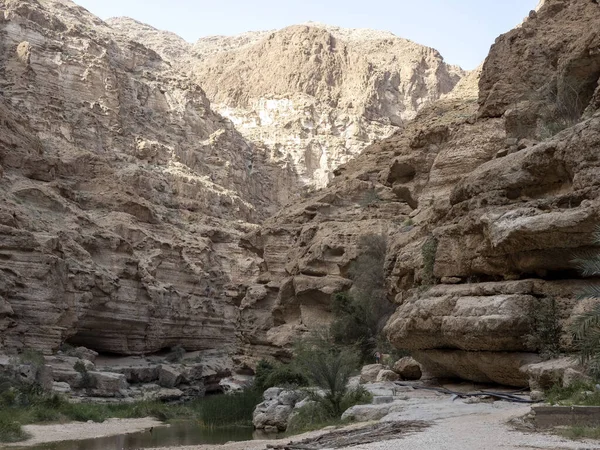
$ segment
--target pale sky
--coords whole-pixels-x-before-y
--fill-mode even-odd
[[[247,31],[279,29],[290,25],[312,21],[349,28],[368,28],[390,31],[399,36],[438,49],[448,63],[461,65],[464,69],[473,69],[483,61],[497,36],[508,31],[521,22],[537,4],[539,0],[382,0],[378,1],[362,0],[74,0],[79,4],[103,19],[119,16],[127,16],[161,29],[173,31],[191,43],[204,36],[238,34]]]

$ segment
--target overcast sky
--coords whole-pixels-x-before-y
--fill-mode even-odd
[[[249,31],[278,29],[289,25],[312,21],[352,28],[368,28],[391,31],[398,36],[438,49],[448,63],[461,65],[464,69],[473,69],[483,61],[497,36],[513,28],[537,5],[538,0],[385,0],[378,1],[358,0],[93,0],[74,0],[102,19],[118,16],[127,16],[161,29],[174,32],[191,42],[208,35],[231,35]]]

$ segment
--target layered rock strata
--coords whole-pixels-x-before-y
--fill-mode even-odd
[[[261,259],[239,247],[238,240],[282,201],[295,184],[291,172],[270,163],[267,155],[244,139],[229,121],[213,111],[202,89],[192,79],[173,69],[158,54],[138,43],[113,38],[113,29],[70,1],[1,0],[0,4],[0,348],[14,349],[29,347],[51,352],[66,340],[104,352],[123,354],[142,354],[181,344],[190,350],[213,348],[234,349],[237,307],[249,280],[256,276]]]
[[[390,297],[398,306],[385,331],[398,348],[410,350],[428,373],[524,387],[529,379],[525,365],[538,361],[538,348],[530,338],[535,311],[555,299],[562,325],[586,306],[576,298],[586,282],[574,268],[572,258],[591,249],[592,236],[600,220],[599,180],[600,120],[596,98],[600,71],[595,71],[598,48],[595,31],[600,23],[600,7],[591,1],[547,1],[520,26],[498,39],[483,67],[479,84],[474,76],[464,80],[454,93],[422,110],[403,132],[370,147],[355,160],[339,168],[330,186],[303,202],[281,211],[248,240],[264,259],[263,296],[247,314],[256,316],[251,333],[258,352],[280,352],[294,337],[328,319],[328,294],[344,288],[338,278],[346,279],[361,236],[370,233],[383,233],[388,239],[387,271]],[[561,110],[558,93],[553,101],[540,102],[538,95],[524,96],[526,90],[558,92],[567,84],[585,87],[577,98],[583,102],[576,118],[559,123],[549,123]],[[313,288],[311,296],[298,295],[296,280]],[[321,322],[311,318],[317,302]],[[562,342],[564,351],[570,348],[566,333]],[[531,121],[524,122],[523,110],[531,114]]]
[[[278,31],[249,33],[238,36],[203,38],[193,45],[130,19],[119,18],[108,21],[112,27],[154,49],[175,65],[191,71],[198,82],[206,91],[216,110],[232,121],[244,136],[267,151],[272,159],[293,168],[307,187],[324,187],[337,167],[353,158],[372,142],[392,134],[410,120],[422,106],[449,92],[465,73],[460,68],[446,64],[437,51],[385,32],[346,29],[311,23],[289,27]]]

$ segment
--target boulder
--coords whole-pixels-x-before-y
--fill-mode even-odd
[[[58,382],[54,381],[52,387],[52,391],[61,394],[67,394],[71,392],[71,387],[68,383],[64,382]]]
[[[128,385],[125,376],[121,374],[106,372],[87,372],[91,380],[92,387],[90,391],[91,395],[99,397],[120,397],[123,395],[123,391],[127,389]]]
[[[346,420],[360,422],[374,421],[382,418],[389,414],[393,404],[391,403],[385,403],[383,404],[361,405],[356,405],[345,411],[342,415],[342,420]]]
[[[161,387],[168,388],[173,388],[177,386],[181,382],[182,376],[181,372],[170,366],[162,365],[159,369],[158,373],[159,375],[158,383]]]
[[[285,431],[290,421],[293,416],[293,412],[298,410],[297,405],[306,405],[306,402],[302,403],[303,399],[305,399],[307,394],[301,391],[287,390],[275,387],[266,390],[263,395],[264,401],[256,406],[253,416],[253,424],[255,428],[266,431],[270,429],[275,428],[280,431]]]
[[[400,379],[400,376],[395,372],[391,370],[385,369],[381,370],[377,376],[376,380],[377,382],[396,381]]]
[[[95,363],[98,353],[93,350],[87,348],[82,346],[81,346],[72,350],[69,354],[78,358]]]
[[[556,385],[567,387],[576,381],[589,381],[590,379],[585,376],[579,363],[575,357],[563,357],[557,359],[526,365],[522,367],[522,371],[529,376],[529,385],[532,390],[539,390],[544,391]]]
[[[377,377],[381,371],[386,368],[381,364],[373,364],[371,365],[367,365],[362,368],[360,378],[360,383],[363,384],[375,382],[377,381]]]
[[[420,364],[415,360],[411,357],[404,357],[396,362],[393,367],[393,371],[399,375],[403,380],[418,380],[422,377],[422,372]]]
[[[150,383],[159,380],[159,366],[145,365],[139,365],[141,366],[119,367],[113,370],[124,375],[129,383]]]

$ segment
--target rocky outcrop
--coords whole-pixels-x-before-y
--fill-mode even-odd
[[[278,31],[249,33],[233,37],[205,37],[193,45],[176,39],[169,33],[164,33],[129,19],[118,18],[108,21],[113,28],[155,50],[174,64],[193,72],[195,78],[206,91],[216,110],[232,121],[243,135],[257,145],[265,147],[273,160],[287,164],[295,170],[304,184],[321,188],[328,183],[337,167],[359,154],[368,144],[392,134],[410,120],[422,106],[449,92],[465,73],[460,68],[447,65],[437,51],[397,37],[391,33],[368,30],[352,30],[311,23],[289,27]]]
[[[291,330],[297,334],[310,328],[300,316],[285,315],[287,298],[295,298],[290,287],[296,277],[347,277],[350,264],[356,258],[360,237],[370,233],[385,234],[388,243],[386,267],[390,300],[397,304],[396,312],[387,325],[386,332],[396,347],[411,351],[428,373],[519,386],[527,385],[529,377],[522,367],[538,361],[537,348],[527,336],[532,332],[533,312],[554,299],[559,307],[559,321],[564,324],[586,305],[576,299],[585,282],[571,264],[574,255],[591,250],[592,235],[600,221],[600,191],[597,177],[600,116],[592,95],[585,97],[584,115],[543,137],[539,132],[548,117],[535,98],[523,103],[521,83],[539,83],[539,88],[568,78],[596,86],[600,77],[587,63],[578,71],[573,55],[587,55],[593,59],[598,50],[593,26],[580,28],[576,18],[581,13],[589,25],[600,19],[600,8],[592,2],[549,0],[519,28],[500,38],[484,64],[478,89],[474,79],[466,80],[458,91],[422,109],[404,131],[366,149],[358,158],[339,168],[330,186],[312,197],[282,210],[247,240],[266,260],[261,277],[270,299],[251,310],[258,319],[253,334],[263,336],[261,343],[271,345],[271,352],[281,352],[279,333],[289,339]],[[533,132],[515,136],[518,123],[508,106],[518,103],[535,116]],[[560,61],[559,76],[547,78],[546,60]],[[326,317],[325,285],[312,298],[319,298],[320,317]],[[569,350],[569,337],[565,334],[561,342],[564,350]],[[542,48],[546,49],[541,61],[533,56]],[[548,39],[556,40],[557,46],[547,46]],[[509,84],[498,79],[505,74]]]
[[[260,258],[238,246],[240,237],[285,199],[286,186],[294,186],[291,172],[270,163],[268,155],[244,139],[229,121],[213,111],[202,89],[187,76],[171,68],[158,54],[138,43],[118,39],[106,24],[69,1],[0,1],[0,70],[2,74],[0,104],[0,348],[14,349],[29,347],[54,351],[65,340],[104,352],[127,354],[147,353],[180,344],[189,349],[234,348],[237,306],[250,280],[257,275]]]

